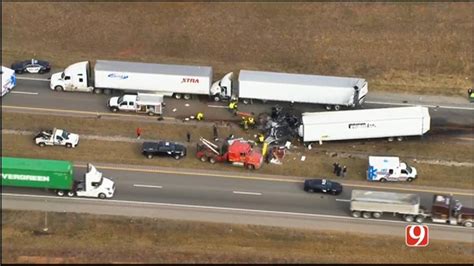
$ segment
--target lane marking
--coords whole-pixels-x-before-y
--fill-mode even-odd
[[[474,141],[474,138],[458,137],[460,138],[456,138],[458,139],[472,141]]]
[[[474,110],[474,107],[464,107],[450,106],[438,105],[440,106],[432,105],[417,104],[415,103],[411,104],[407,103],[390,103],[386,102],[370,101],[366,101],[366,103],[373,104],[392,105],[412,106],[419,105],[426,107],[435,108],[450,109],[469,110]]]
[[[18,77],[17,75],[16,79],[19,80],[28,80],[43,81],[48,81],[49,83],[50,79],[39,78],[23,77]]]
[[[147,185],[134,184],[133,186],[136,187],[153,188],[162,188],[162,186]]]
[[[134,172],[154,173],[171,174],[181,175],[202,176],[228,178],[267,181],[287,182],[292,183],[302,183],[304,180],[291,180],[287,179],[271,178],[251,176],[244,176],[225,174],[203,173],[189,172],[168,170],[148,169],[142,169],[122,167],[101,166],[100,164],[97,164],[96,167],[100,169],[114,170]],[[367,185],[346,184],[342,183],[345,186],[350,187],[371,188],[389,190],[398,190],[407,191],[426,192],[440,194],[448,194],[468,196],[474,196],[474,193],[454,192],[443,190],[437,190],[423,189],[411,188],[389,187],[382,187]],[[86,165],[74,164],[75,167],[79,167],[86,168]]]
[[[1,192],[2,198],[6,196],[30,198],[43,198],[63,200],[89,201],[93,202],[106,203],[104,204],[113,203],[132,204],[171,207],[175,207],[195,209],[220,210],[225,211],[245,212],[252,213],[278,214],[318,218],[330,218],[332,219],[365,221],[367,223],[382,223],[405,224],[407,223],[403,221],[383,220],[356,218],[348,216],[342,216],[318,214],[277,211],[266,210],[225,207],[214,206],[194,205],[185,204],[163,203],[155,202],[133,201],[121,200],[88,198],[66,197],[51,196],[26,194],[6,193]],[[466,231],[470,230],[474,231],[474,227],[467,227],[456,225],[435,224],[429,223],[430,226],[462,230]]]
[[[215,108],[229,108],[227,106],[215,105],[207,105],[208,107]]]
[[[336,201],[345,202],[349,202],[352,200],[346,199],[336,199]]]
[[[1,108],[12,109],[30,110],[33,111],[47,111],[57,113],[68,113],[85,114],[97,116],[99,115],[110,116],[121,116],[125,117],[125,116],[137,118],[151,118],[149,119],[157,118],[157,116],[143,116],[139,115],[123,114],[112,113],[94,112],[89,111],[69,110],[58,109],[40,108],[33,107],[11,106],[5,106],[5,105]],[[164,120],[175,120],[175,118],[171,117],[163,117]]]
[[[22,94],[33,95],[37,95],[40,94],[36,92],[32,92],[16,91],[12,91],[9,93],[16,94]]]
[[[262,195],[262,193],[252,192],[237,191],[233,191],[234,194],[238,194],[251,195]]]

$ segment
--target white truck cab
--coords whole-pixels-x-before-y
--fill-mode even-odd
[[[113,112],[122,111],[130,111],[140,113],[146,113],[149,115],[162,115],[162,108],[164,105],[163,100],[164,96],[160,94],[150,94],[138,93],[137,95],[133,94],[125,94],[119,97],[111,97],[107,104],[108,108]]]
[[[2,91],[1,95],[2,97],[14,88],[16,84],[16,78],[15,71],[9,68],[2,66],[1,74],[2,78]]]
[[[367,177],[368,181],[378,181],[382,182],[391,181],[406,181],[410,182],[417,178],[417,170],[404,162],[400,162],[399,157],[383,156],[369,156],[369,164],[367,173]]]
[[[77,196],[88,197],[97,197],[102,199],[107,198],[113,198],[115,190],[115,186],[114,182],[110,179],[103,176],[102,173],[97,170],[93,165],[89,163],[87,168],[88,170],[84,177],[83,181],[76,184],[75,192]]]
[[[213,83],[210,89],[210,94],[216,102],[222,100],[226,99],[224,100],[234,99],[232,94],[233,90],[233,72],[231,72],[227,74],[221,79]]]
[[[52,74],[50,81],[50,89],[58,91],[68,91],[87,92],[91,92],[94,90],[93,86],[90,86],[90,82],[89,78],[90,76],[89,61],[84,61],[73,64],[69,66],[62,72]]]

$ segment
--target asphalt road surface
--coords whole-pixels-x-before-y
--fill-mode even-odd
[[[11,92],[2,98],[2,106],[7,107],[13,107],[20,111],[20,107],[40,108],[53,110],[61,112],[60,110],[111,113],[107,108],[106,104],[111,95],[96,95],[91,93],[57,92],[50,90],[47,76],[23,75],[18,77],[17,85]],[[457,100],[451,103],[444,101],[443,97],[430,96],[418,97],[385,93],[373,93],[369,92],[364,108],[380,108],[420,104],[430,107],[430,111],[432,128],[456,128],[459,132],[460,126],[465,134],[471,132],[474,125],[474,105]],[[199,99],[189,100],[178,100],[171,98],[165,98],[166,106],[163,116],[181,119],[194,115],[200,111],[204,113],[207,120],[216,120],[227,121],[240,119],[228,112],[226,103],[214,102],[207,97],[203,96]],[[238,111],[259,113],[270,112],[274,103],[246,105],[240,102]],[[307,104],[294,104],[295,113],[318,111],[325,111],[322,106]]]
[[[59,198],[50,192],[39,189],[16,188],[6,187],[2,188],[2,208],[60,211],[69,211],[136,216],[141,216],[221,222],[283,226],[288,227],[334,230],[382,234],[403,235],[403,229],[406,224],[401,218],[386,214],[378,220],[350,217],[349,203],[352,187],[345,185],[343,193],[337,196],[303,192],[302,182],[294,182],[270,180],[263,180],[248,178],[244,179],[226,176],[185,173],[163,173],[129,169],[128,171],[98,168],[106,176],[114,179],[116,183],[116,194],[113,199],[103,200],[76,198]],[[446,239],[473,242],[474,228],[427,223],[432,230],[431,238]],[[421,196],[422,205],[430,209],[433,193],[422,191],[413,191]],[[455,195],[465,206],[474,207],[473,194]],[[82,167],[76,167],[76,178],[80,178],[86,169]],[[381,190],[377,188],[364,188],[372,190]]]

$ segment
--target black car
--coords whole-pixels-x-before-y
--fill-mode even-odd
[[[172,142],[164,141],[159,141],[157,142],[144,142],[142,150],[143,155],[150,159],[154,156],[170,156],[178,160],[186,155],[186,148],[184,145]]]
[[[51,66],[49,62],[43,60],[31,59],[32,60],[28,60],[16,62],[11,65],[11,69],[13,69],[17,74],[21,74],[26,72],[29,73],[37,73],[42,74],[50,71],[51,70]]]
[[[335,182],[325,179],[311,179],[309,180],[305,180],[304,183],[304,190],[308,192],[317,192],[328,193],[332,194],[337,195],[341,193],[343,189],[342,185],[339,183]]]

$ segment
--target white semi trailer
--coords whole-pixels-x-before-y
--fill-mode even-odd
[[[213,72],[211,67],[205,66],[193,66],[129,62],[119,61],[97,60],[92,70],[91,62],[86,61],[73,64],[69,66],[62,72],[53,74],[50,83],[50,89],[58,91],[70,91],[104,93],[108,94],[113,90],[129,93],[154,93],[166,96],[172,96],[178,99],[182,98],[189,99],[193,95],[212,95],[210,89],[212,81]]]
[[[303,138],[303,142],[317,142],[341,140],[383,138],[387,138],[392,142],[395,138],[400,141],[407,136],[420,136],[426,133],[430,128],[430,117],[428,107],[414,106],[412,107],[403,107],[372,109],[343,111],[337,112],[326,112],[302,113],[302,122],[298,130],[298,135]]]
[[[239,74],[238,80],[235,80],[233,73],[229,73],[223,78],[212,85],[212,91],[220,92],[219,96],[216,94],[215,100],[217,101],[221,98],[230,98],[239,99],[246,104],[254,100],[287,102],[294,103],[307,103],[324,105],[329,110],[331,109],[338,110],[342,107],[354,107],[362,105],[368,92],[368,84],[366,80],[361,78],[341,77],[298,74],[257,71],[241,70]]]

